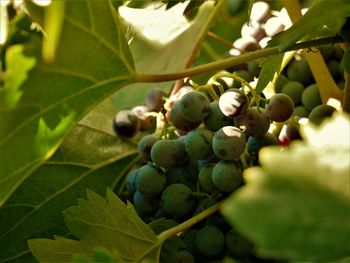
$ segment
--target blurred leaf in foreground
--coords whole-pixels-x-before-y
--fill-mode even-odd
[[[350,127],[348,115],[336,115],[330,121],[326,121],[319,129],[315,127],[308,127],[303,131],[307,144],[301,143],[292,144],[291,149],[282,151],[277,148],[271,147],[263,148],[260,154],[261,167],[254,167],[246,170],[245,177],[247,184],[231,196],[223,206],[222,212],[234,226],[256,244],[259,256],[273,257],[295,261],[330,261],[339,260],[350,255],[350,245],[349,241],[350,231],[350,194],[349,190],[350,148],[349,141]]]
[[[35,239],[29,240],[29,247],[36,258],[41,262],[70,262],[76,254],[89,255],[97,248],[102,247],[108,250],[109,254],[121,262],[136,262],[145,259],[155,262],[158,260],[160,247],[157,247],[157,237],[153,232],[151,228],[142,221],[130,203],[124,204],[112,191],[108,190],[106,200],[92,191],[87,191],[87,200],[78,199],[78,206],[71,207],[64,211],[64,218],[67,226],[74,235],[80,239],[79,241],[55,236],[55,240],[41,239]]]

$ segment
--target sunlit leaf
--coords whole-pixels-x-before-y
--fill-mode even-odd
[[[77,126],[70,132],[56,153],[29,177],[17,189],[0,209],[0,262],[14,260],[22,262],[28,262],[34,260],[27,246],[27,239],[36,237],[45,238],[52,238],[54,234],[65,235],[69,233],[63,220],[62,211],[75,204],[77,198],[86,198],[86,189],[90,189],[104,196],[107,187],[113,189],[122,182],[125,174],[134,164],[138,157],[135,145],[121,140],[112,133],[112,118],[115,112],[114,108],[108,100],[96,108],[81,120]]]
[[[45,64],[41,58],[41,40],[34,40],[24,46],[14,47],[7,57],[9,69],[8,74],[11,81],[5,80],[5,86],[0,92],[1,101],[0,114],[2,121],[0,128],[0,195],[0,205],[4,203],[11,194],[39,165],[53,154],[60,144],[67,133],[77,122],[80,118],[111,93],[132,82],[134,71],[133,60],[116,12],[108,1],[67,1],[65,11],[61,37],[56,53],[56,61],[51,64]],[[23,65],[18,62],[23,61]]]
[[[70,262],[76,253],[87,255],[91,254],[97,247],[102,247],[108,250],[111,255],[121,262],[135,262],[143,258],[155,263],[158,259],[158,253],[152,252],[158,241],[157,237],[153,232],[139,217],[133,207],[129,204],[125,204],[112,192],[108,189],[106,200],[92,191],[87,191],[87,200],[78,199],[78,206],[74,206],[64,211],[64,216],[67,226],[79,240],[75,240],[58,237],[54,240],[40,239],[35,239],[29,240],[29,247],[36,258],[41,262]]]

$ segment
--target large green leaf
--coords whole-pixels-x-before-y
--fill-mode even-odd
[[[82,199],[78,200],[78,206],[71,207],[64,211],[65,222],[74,235],[80,239],[79,241],[60,237],[56,237],[55,240],[39,239],[29,240],[29,247],[36,258],[41,262],[69,262],[78,254],[83,254],[88,255],[93,253],[96,248],[101,247],[107,249],[119,262],[136,262],[142,259],[147,259],[151,262],[158,262],[160,246],[154,253],[154,248],[157,247],[158,239],[150,227],[146,225],[138,215],[130,203],[126,205],[114,194],[109,189],[106,200],[92,191],[87,191],[87,201]]]
[[[36,237],[51,238],[53,234],[64,235],[68,233],[63,220],[62,211],[75,204],[77,198],[85,198],[87,188],[104,195],[107,187],[113,188],[124,178],[123,176],[138,158],[135,145],[118,139],[112,132],[112,119],[115,109],[107,99],[81,120],[77,126],[71,131],[56,153],[29,177],[16,190],[0,209],[0,262],[15,261],[25,262],[34,260],[27,246],[27,239]]]
[[[186,3],[180,3],[165,11],[165,6],[160,8],[137,9],[126,7],[120,7],[119,12],[127,29],[130,42],[130,47],[133,54],[137,71],[148,73],[166,73],[180,71],[186,68],[186,64],[197,46],[201,43],[202,39],[207,33],[209,25],[213,23],[214,15],[217,11],[218,7],[214,7],[214,1],[208,1],[201,6],[197,15],[192,21],[187,21],[182,14],[186,6]],[[148,90],[155,87],[163,88],[169,90],[174,81],[160,83],[139,83],[128,86],[128,88],[117,92],[113,97],[114,104],[118,110],[123,109],[142,103],[145,95]]]
[[[347,16],[350,16],[350,2],[347,0],[315,0],[312,5],[303,17],[302,17],[290,28],[282,33],[277,35],[269,42],[269,46],[277,46],[283,50],[301,40],[309,40],[315,38],[319,38],[323,36],[334,36],[340,29],[344,23]]]
[[[116,12],[107,0],[103,1],[66,1],[61,37],[56,52],[56,60],[51,64],[45,64],[41,58],[41,40],[32,42],[24,46],[17,46],[10,50],[7,63],[10,81],[5,80],[5,85],[0,94],[1,101],[0,112],[2,122],[0,126],[0,205],[2,205],[11,194],[40,164],[51,156],[58,147],[69,130],[76,124],[79,119],[96,105],[104,98],[125,85],[132,82],[134,71],[133,60]],[[18,63],[24,61],[23,67]]]
[[[257,245],[258,253],[262,256],[273,257],[295,261],[325,261],[329,262],[338,260],[350,256],[350,245],[349,241],[350,231],[350,202],[349,181],[350,159],[350,124],[348,115],[340,115],[319,129],[308,126],[304,133],[308,144],[301,143],[293,145],[291,149],[283,151],[275,148],[264,148],[259,156],[262,166],[248,169],[245,174],[247,184],[230,197],[223,206],[223,214],[244,234]]]

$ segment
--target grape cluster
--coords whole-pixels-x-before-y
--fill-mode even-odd
[[[118,136],[133,137],[139,130],[150,130],[138,143],[138,152],[142,161],[128,173],[126,180],[127,199],[132,202],[139,216],[152,227],[157,234],[186,220],[224,199],[244,184],[243,170],[251,166],[259,165],[258,154],[261,148],[270,145],[283,145],[293,140],[301,139],[298,119],[307,118],[312,122],[317,124],[332,114],[335,109],[330,106],[322,104],[319,92],[305,58],[298,53],[282,73],[275,86],[275,94],[268,99],[262,94],[256,94],[253,87],[259,72],[258,63],[247,63],[237,68],[217,73],[204,86],[188,82],[174,94],[169,96],[160,89],[152,89],[146,96],[144,105],[117,113],[113,121],[113,128]],[[238,232],[220,214],[216,213],[184,232],[166,241],[163,246],[160,257],[162,262],[205,262],[223,259],[227,255],[240,260],[256,261],[253,244]],[[248,35],[254,40],[248,45],[238,45],[238,39],[233,45],[240,53],[264,46],[260,43],[265,37],[270,37],[289,26],[276,12],[272,14],[269,6],[264,2],[255,2],[253,6],[250,25],[243,25],[241,37],[246,39]],[[343,71],[341,59],[343,55],[341,49],[335,46],[329,49],[323,49],[322,53],[335,79],[341,84]],[[162,122],[155,128],[154,122]],[[283,129],[272,129],[274,125]]]

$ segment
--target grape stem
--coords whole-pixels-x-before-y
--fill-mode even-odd
[[[208,217],[214,213],[218,211],[222,203],[222,201],[208,208],[200,213],[180,224],[163,232],[158,235],[159,242],[162,243],[166,240],[173,236],[189,228],[195,224]]]
[[[333,36],[335,37],[330,37],[308,41],[303,42],[295,44],[286,49],[283,50],[278,47],[272,47],[247,53],[237,56],[217,61],[194,67],[177,72],[172,73],[158,74],[136,72],[134,77],[136,82],[161,82],[181,79],[183,78],[201,74],[209,72],[216,70],[223,70],[223,69],[261,58],[266,57],[293,50],[296,50],[318,46],[340,43],[344,42],[340,36]]]

